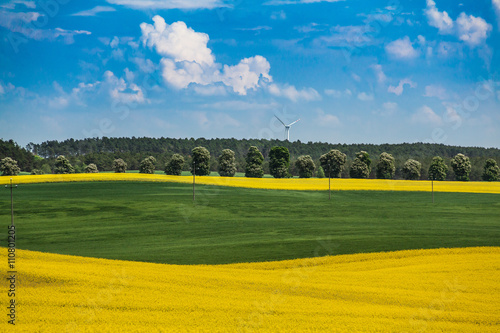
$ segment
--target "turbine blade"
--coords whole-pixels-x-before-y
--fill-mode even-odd
[[[300,119],[297,120],[288,125],[289,126],[290,126],[298,122]]]
[[[285,126],[287,126],[280,120],[282,119],[280,119],[275,115],[276,118]]]

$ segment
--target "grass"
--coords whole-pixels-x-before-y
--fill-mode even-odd
[[[17,248],[72,255],[175,264],[213,264],[278,260],[340,254],[449,247],[500,246],[500,231],[498,219],[500,204],[499,194],[436,193],[436,204],[431,204],[429,193],[415,192],[342,191],[333,193],[331,202],[324,191],[281,191],[208,186],[198,186],[197,202],[192,202],[192,188],[190,184],[134,182],[83,182],[69,183],[26,184],[15,189]],[[0,205],[1,219],[6,224],[10,223],[10,203],[8,191],[4,191]],[[6,246],[5,237],[1,238],[0,246]]]

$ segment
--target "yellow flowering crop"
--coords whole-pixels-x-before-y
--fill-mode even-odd
[[[10,177],[6,176],[0,177],[0,184],[9,184],[11,177],[16,184],[55,182],[98,181],[141,181],[164,182],[192,183],[192,176],[171,176],[156,174],[118,173],[91,173],[87,174],[45,175],[31,175]],[[198,176],[195,181],[200,184],[252,188],[286,190],[328,190],[328,179],[324,178],[296,179],[298,178],[287,179],[231,177],[218,177]],[[400,191],[431,191],[431,181],[390,180],[368,179],[331,179],[331,190],[377,190]],[[482,193],[500,193],[500,182],[481,182],[435,181],[434,190],[438,192],[459,192]]]
[[[276,262],[243,264],[184,266],[108,260],[18,250],[16,267],[18,278],[16,297],[18,318],[15,329],[3,319],[0,325],[1,332],[200,332],[244,332],[265,331],[280,332],[301,331],[352,332],[498,332],[500,328],[500,247],[420,250],[334,256]],[[6,304],[7,292],[1,292],[2,304]],[[1,276],[7,276],[5,265],[1,265]]]

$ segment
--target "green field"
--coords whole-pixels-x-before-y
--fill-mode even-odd
[[[492,194],[436,193],[436,204],[431,203],[430,193],[404,192],[348,191],[332,192],[331,202],[326,192],[261,190],[210,186],[197,186],[197,202],[192,202],[192,186],[186,184],[134,182],[97,182],[93,183],[59,183],[23,185],[14,190],[17,234],[17,248],[73,255],[176,264],[212,264],[277,260],[341,254],[427,248],[481,246],[500,246],[500,196]],[[0,205],[1,219],[6,227],[10,222],[10,193],[4,189]],[[6,246],[6,237],[2,237],[1,246]]]

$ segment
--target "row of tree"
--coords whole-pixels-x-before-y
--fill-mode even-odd
[[[321,155],[319,159],[320,165],[317,171],[315,162],[310,155],[303,155],[297,158],[295,165],[300,178],[320,177],[341,178],[346,165],[347,155],[333,148],[328,153]],[[276,178],[285,178],[292,177],[290,170],[290,155],[288,149],[282,146],[277,146],[272,148],[269,154],[269,170],[271,175]],[[211,153],[204,147],[195,147],[191,152],[192,159],[190,166],[191,173],[197,175],[209,175],[211,171],[210,167]],[[245,177],[260,178],[264,175],[263,163],[264,157],[257,147],[251,145],[246,154]],[[356,152],[356,157],[350,167],[349,174],[351,178],[368,178],[371,173],[371,160],[369,154],[365,151]],[[218,175],[225,177],[233,177],[237,171],[235,153],[230,149],[224,149],[218,159]],[[471,163],[468,157],[460,153],[451,159],[450,163],[457,181],[470,181]],[[379,156],[376,168],[376,177],[380,179],[393,179],[396,171],[395,160],[391,154],[384,152]],[[445,180],[449,169],[443,158],[436,156],[432,160],[427,173],[430,180]],[[422,164],[418,161],[413,159],[407,159],[402,168],[403,179],[412,180],[421,179]],[[181,175],[186,163],[184,157],[179,154],[174,154],[169,161],[164,164],[164,172],[168,175]],[[497,181],[500,177],[500,169],[495,159],[488,159],[483,167],[482,179],[486,181]],[[54,173],[59,174],[75,173],[75,169],[67,158],[62,155],[56,158],[54,166]],[[17,175],[20,171],[16,161],[9,157],[0,160],[0,170],[3,175]],[[157,160],[149,155],[140,162],[139,173],[155,173]],[[123,159],[119,158],[113,161],[113,170],[118,173],[126,172],[127,164]],[[84,172],[91,173],[99,172],[96,164],[90,163],[84,167]],[[42,174],[43,170],[33,169],[31,174]]]
[[[114,160],[121,159],[127,163],[127,169],[140,170],[142,161],[149,156],[154,156],[158,170],[171,160],[180,156],[184,158],[183,171],[189,171],[193,162],[192,150],[200,145],[217,154],[211,156],[209,168],[215,172],[219,170],[220,157],[225,148],[234,152],[236,172],[246,173],[248,147],[253,146],[258,147],[264,158],[262,169],[265,174],[270,174],[272,168],[270,155],[272,147],[279,146],[287,148],[290,156],[288,172],[294,176],[301,176],[301,169],[297,166],[306,162],[300,157],[309,155],[317,167],[313,175],[321,176],[320,157],[326,151],[336,149],[347,154],[347,161],[341,173],[341,177],[357,177],[357,174],[369,172],[368,178],[377,178],[377,168],[366,168],[361,162],[362,158],[356,154],[361,151],[368,151],[374,156],[373,165],[377,165],[379,157],[384,151],[394,157],[396,167],[394,178],[405,179],[404,166],[408,159],[418,160],[421,164],[421,179],[429,179],[428,171],[434,156],[441,156],[450,165],[451,158],[462,152],[470,158],[471,170],[469,176],[471,180],[481,180],[484,172],[483,167],[491,158],[500,164],[500,149],[490,148],[445,146],[440,144],[391,144],[377,145],[355,144],[348,145],[320,143],[285,142],[276,140],[203,139],[139,138],[108,138],[104,137],[80,140],[48,141],[38,145],[31,143],[25,148],[21,148],[12,140],[6,141],[0,140],[0,158],[11,157],[17,161],[21,171],[30,172],[51,173],[56,172],[56,160],[58,156],[65,155],[77,173],[87,172],[87,165],[95,164],[99,171],[113,171]],[[447,180],[457,179],[451,167],[447,174]]]
[[[420,143],[384,144],[334,144],[323,142],[303,142],[299,140],[292,142],[279,140],[219,138],[213,139],[195,138],[151,138],[147,137],[137,138],[113,138],[104,137],[100,138],[88,138],[80,140],[70,139],[62,141],[46,141],[40,144],[30,143],[26,146],[27,151],[44,158],[56,158],[61,155],[68,157],[73,156],[80,156],[92,154],[129,154],[133,156],[141,155],[143,159],[145,154],[153,156],[159,161],[159,156],[169,155],[176,153],[187,157],[195,147],[203,146],[212,152],[220,152],[224,149],[230,149],[235,152],[235,160],[244,160],[249,146],[258,147],[265,159],[268,159],[271,149],[276,146],[282,146],[288,149],[292,160],[302,155],[310,155],[315,161],[325,152],[335,149],[342,151],[348,156],[354,156],[356,152],[363,151],[369,152],[374,156],[378,156],[384,151],[394,156],[396,160],[401,159],[415,158],[421,160],[426,157],[441,156],[445,158],[450,158],[461,152],[471,158],[481,157],[486,158],[500,158],[500,149],[495,148],[465,147],[451,146],[442,144]]]

